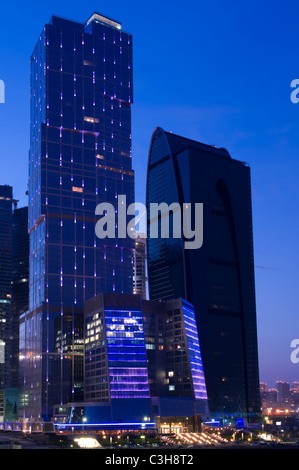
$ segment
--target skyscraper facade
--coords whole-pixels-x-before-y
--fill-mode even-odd
[[[134,242],[128,238],[99,240],[95,234],[97,204],[108,202],[116,205],[118,194],[126,195],[128,205],[134,202],[134,175],[131,157],[131,107],[133,102],[132,53],[132,36],[122,31],[120,23],[95,13],[85,24],[54,17],[44,27],[31,58],[31,133],[29,173],[30,290],[29,297],[29,311],[22,316],[20,328],[23,416],[47,419],[51,417],[52,405],[83,399],[83,306],[86,300],[103,291],[132,293],[132,269]]]
[[[12,298],[15,305],[15,310],[19,316],[28,310],[29,294],[29,246],[28,223],[28,207],[19,208],[15,207],[13,211],[12,224]]]
[[[147,285],[146,262],[146,239],[140,236],[137,236],[135,243],[134,257],[133,272],[133,293],[141,295],[144,300],[147,296]]]
[[[208,404],[205,377],[193,305],[182,299],[175,299],[166,301],[142,301],[142,308],[148,364],[150,391],[154,418],[160,432],[170,432],[185,428],[197,432],[200,428],[200,423],[209,419],[210,413]]]
[[[12,295],[11,282],[12,252],[12,214],[13,192],[11,186],[1,185],[0,188],[0,390],[10,386],[9,364],[11,359],[12,353],[11,343],[9,339],[12,333],[12,312],[11,299]]]
[[[12,357],[10,370],[11,382],[11,387],[15,388],[19,387],[19,317],[28,310],[29,294],[29,246],[28,223],[28,207],[17,208],[16,201],[12,216],[12,252],[11,277],[12,299],[12,332],[11,337]]]
[[[254,270],[250,169],[244,162],[233,159],[225,149],[213,147],[178,136],[157,128],[154,132],[150,146],[147,181],[148,253],[149,296],[153,300],[166,300],[179,297],[191,302],[194,306],[211,414],[218,417],[243,417],[253,421],[259,418],[260,407]],[[196,249],[186,249],[183,233],[177,239],[172,232],[168,238],[162,238],[160,213],[158,238],[151,238],[151,206],[152,202],[160,205],[163,201],[169,205],[175,203],[191,205],[193,230],[197,222],[194,213],[196,204],[203,204],[203,226],[195,228],[194,233],[203,231],[203,245]],[[170,211],[170,226],[174,220],[174,212]]]
[[[203,410],[205,409],[207,397],[206,387],[197,328],[193,306],[181,298],[162,302],[148,301],[142,301],[142,309],[144,321],[145,339],[148,358],[148,362],[151,396],[168,397],[187,397],[197,400],[201,400]]]
[[[149,401],[150,396],[142,312],[141,308],[140,297],[136,295],[102,294],[89,300],[85,306],[85,326],[86,330],[85,337],[85,402],[133,399],[127,406],[133,406],[139,399]]]

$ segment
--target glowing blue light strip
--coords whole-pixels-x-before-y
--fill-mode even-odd
[[[54,426],[61,427],[80,427],[105,426],[116,426],[120,427],[129,426],[152,426],[157,424],[154,422],[144,422],[140,423],[136,422],[138,423],[93,423],[95,424],[81,423],[68,424],[62,423],[54,423]]]
[[[110,394],[111,398],[138,398],[149,399],[149,394],[148,372],[146,365],[146,352],[144,342],[143,319],[142,313],[138,310],[111,310],[105,309],[106,338],[107,342],[108,363],[110,388]],[[126,368],[119,369],[118,363],[124,362],[128,365]],[[134,373],[128,374],[130,370]],[[137,366],[132,367],[132,363]],[[122,374],[123,370],[127,373]],[[130,336],[126,336],[129,332]],[[139,363],[141,367],[138,367]]]
[[[202,361],[199,341],[197,328],[195,320],[195,315],[194,311],[189,310],[183,304],[183,316],[186,335],[187,342],[187,346],[189,353],[190,362],[192,378],[195,396],[195,398],[200,398],[207,399],[207,394],[204,373],[202,366]],[[188,314],[185,314],[187,310]]]

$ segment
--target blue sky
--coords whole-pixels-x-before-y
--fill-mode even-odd
[[[144,192],[148,151],[151,135],[156,126],[205,143],[227,148],[233,157],[249,163],[252,171],[253,212],[259,352],[260,356],[260,379],[272,385],[278,380],[299,381],[299,364],[291,364],[290,357],[292,339],[299,338],[299,290],[298,281],[299,251],[298,247],[299,157],[299,104],[293,104],[290,99],[292,79],[299,78],[298,45],[298,21],[299,5],[294,1],[213,1],[207,2],[170,0],[145,2],[136,1],[88,2],[54,0],[47,2],[29,1],[2,2],[0,20],[0,77],[6,84],[6,103],[0,105],[0,157],[1,165],[0,184],[13,184],[15,197],[26,205],[27,166],[29,143],[29,58],[43,26],[53,14],[83,22],[96,10],[123,23],[124,30],[133,34],[134,56],[133,163],[136,174],[136,200],[142,202],[146,201]]]

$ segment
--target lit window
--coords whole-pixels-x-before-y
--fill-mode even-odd
[[[85,116],[84,119],[85,122],[94,123],[99,123],[99,119]]]

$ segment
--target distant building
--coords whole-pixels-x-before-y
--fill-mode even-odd
[[[293,390],[299,391],[299,382],[293,382],[292,387]]]
[[[264,383],[260,383],[260,392],[262,393],[268,391],[268,385]]]
[[[297,412],[298,410],[299,412],[298,406],[299,408],[299,390],[293,389],[290,391],[291,395],[291,402],[294,408],[295,406]]]
[[[286,404],[290,402],[291,393],[290,392],[290,387],[289,383],[279,381],[276,383],[277,393],[277,400],[279,404]]]
[[[268,385],[264,383],[260,383],[260,392],[261,400],[262,404],[265,404],[266,402],[267,397]]]
[[[147,295],[147,286],[146,263],[146,239],[139,236],[135,240],[134,262],[133,267],[133,293],[141,295],[142,299],[146,299]]]
[[[279,414],[298,413],[299,409],[299,385],[296,381],[292,384],[292,388],[290,388],[290,384],[282,381],[276,381],[276,389],[270,389],[264,384],[260,384],[261,394],[263,413],[266,414],[268,413],[272,415]]]
[[[277,389],[268,389],[263,395],[263,406],[268,408],[270,407],[277,406]]]

